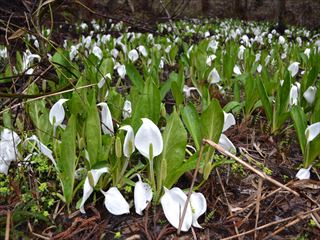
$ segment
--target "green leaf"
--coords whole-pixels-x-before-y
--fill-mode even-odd
[[[144,81],[142,77],[138,71],[133,64],[129,63],[127,64],[126,65],[126,71],[129,78],[133,85],[137,87],[141,93],[142,91],[143,93],[144,85]]]
[[[98,111],[95,100],[95,94],[93,94],[91,103],[88,109],[87,116],[85,124],[85,129],[86,145],[90,160],[90,165],[92,166],[99,160],[97,159],[99,151],[101,147],[101,125]]]
[[[74,185],[74,175],[76,167],[76,159],[77,161],[76,152],[76,131],[77,115],[71,115],[67,126],[62,136],[62,141],[60,145],[60,157],[57,161],[57,165],[59,170],[59,177],[62,185],[64,197],[67,204],[69,204],[72,202],[72,198]]]
[[[177,83],[178,82],[172,82],[171,85],[171,90],[174,98],[176,102],[177,107],[178,106],[183,103],[183,95],[182,91],[179,87]]]
[[[191,135],[192,138],[195,144],[197,150],[201,149],[200,148],[202,137],[201,131],[200,122],[199,116],[195,108],[191,102],[190,104],[184,107],[181,112],[182,118],[185,125]]]
[[[181,120],[177,112],[175,110],[168,119],[166,127],[163,133],[163,152],[159,157],[157,163],[161,163],[161,161],[166,161],[167,169],[167,176],[164,184],[167,188],[171,188],[172,185],[167,185],[166,179],[169,178],[174,179],[170,176],[172,173],[171,169],[176,169],[180,167],[183,163],[185,155],[185,150],[187,142],[187,133]],[[162,171],[162,169],[159,170]],[[160,165],[162,164],[157,164]]]
[[[267,117],[269,122],[271,122],[273,118],[272,116],[273,116],[272,106],[269,100],[269,98],[263,83],[262,82],[260,78],[258,78],[257,81],[257,86],[259,95],[263,106]]]
[[[208,139],[209,139],[217,143],[219,139],[223,128],[224,120],[224,115],[221,107],[218,101],[219,100],[213,99],[210,103],[207,109],[202,113],[200,123],[201,121],[201,127],[202,137]]]
[[[305,154],[306,139],[305,135],[305,131],[307,127],[307,122],[305,114],[303,110],[300,106],[293,106],[291,110],[291,117],[293,120],[295,129],[297,133],[300,146],[301,149],[303,154]]]

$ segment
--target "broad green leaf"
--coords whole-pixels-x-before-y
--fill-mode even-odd
[[[85,124],[85,128],[86,148],[87,152],[88,150],[90,161],[90,165],[92,166],[99,160],[97,159],[99,151],[101,147],[101,125],[98,111],[95,100],[95,94],[93,94],[92,100],[87,112],[87,116]]]
[[[133,64],[129,63],[127,64],[126,65],[126,71],[129,78],[133,85],[137,87],[141,93],[142,91],[143,93],[144,85],[144,81],[142,77],[138,71]]]
[[[183,103],[183,94],[177,83],[178,82],[172,82],[171,85],[171,90],[173,95],[176,102],[177,107],[178,106]]]
[[[191,136],[195,144],[197,150],[201,149],[200,148],[202,137],[201,131],[200,122],[199,116],[194,106],[190,103],[182,109],[181,113],[183,121]]]
[[[264,108],[264,110],[269,121],[270,122],[272,121],[273,117],[272,106],[268,96],[265,88],[260,78],[259,78],[255,80],[257,80],[257,85],[258,91],[262,104]]]
[[[59,177],[62,185],[64,197],[67,204],[71,204],[72,200],[74,184],[74,175],[76,167],[77,156],[76,155],[76,128],[77,116],[72,114],[69,120],[68,124],[62,136],[62,141],[60,145],[60,157],[57,161],[57,166],[59,170]]]
[[[185,154],[185,150],[187,142],[187,133],[181,120],[177,112],[175,110],[168,119],[166,127],[163,133],[163,152],[159,157],[157,163],[161,163],[165,159],[167,167],[167,177],[170,178],[172,171],[170,170],[180,168],[184,160]],[[166,177],[164,185],[168,188],[172,187],[166,184]],[[160,166],[160,164],[157,165]],[[159,170],[162,171],[162,169]]]
[[[305,135],[305,131],[307,127],[307,122],[305,114],[303,110],[300,106],[293,106],[291,110],[291,118],[293,119],[295,130],[296,130],[301,149],[303,154],[305,153],[306,139]]]
[[[223,128],[224,120],[224,115],[221,107],[218,101],[219,100],[213,99],[215,100],[212,100],[207,109],[203,111],[200,121],[201,123],[201,127],[202,137],[208,139],[209,139],[217,143],[219,139]]]

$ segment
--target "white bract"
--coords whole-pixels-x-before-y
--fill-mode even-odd
[[[130,125],[126,125],[118,129],[120,130],[124,130],[128,132],[127,133],[124,140],[123,151],[124,157],[125,155],[128,159],[135,150],[134,141],[134,132],[131,126]]]
[[[311,166],[307,168],[302,168],[297,172],[296,177],[297,178],[300,180],[305,180],[310,179],[310,172]]]
[[[291,106],[296,105],[298,104],[299,92],[299,85],[293,84],[290,90],[289,97],[289,105]]]
[[[128,57],[130,60],[130,61],[135,62],[137,59],[138,61],[139,55],[137,51],[137,50],[134,49],[130,51],[129,50]]]
[[[241,71],[238,65],[235,65],[233,69],[233,72],[237,75],[241,75]]]
[[[126,70],[125,65],[119,65],[121,66],[117,67],[117,72],[122,79],[124,79],[124,78],[126,74]]]
[[[151,160],[155,157],[161,154],[163,149],[163,141],[161,133],[159,129],[150,119],[146,118],[142,118],[143,123],[136,133],[135,142],[135,146],[142,155],[148,159]],[[152,156],[150,156],[150,146],[152,146]]]
[[[138,46],[138,51],[145,57],[149,56],[148,55],[146,48],[142,45]]]
[[[217,68],[213,68],[209,74],[208,77],[208,81],[210,84],[214,84],[220,82],[220,76],[216,69]]]
[[[313,123],[313,124],[308,126],[305,131],[305,135],[307,140],[307,143],[309,143],[317,137],[320,133],[320,122],[315,122],[317,123]]]
[[[57,167],[55,159],[54,159],[52,150],[51,150],[45,145],[40,141],[36,135],[32,135],[32,136],[26,139],[25,142],[28,141],[35,141],[40,152],[51,160],[54,166]]]
[[[86,201],[90,196],[92,194],[93,190],[97,183],[98,183],[99,179],[103,173],[107,173],[108,172],[108,168],[106,167],[98,169],[94,169],[88,172],[88,176],[90,174],[92,178],[93,182],[92,181],[90,185],[90,181],[89,176],[86,177],[83,188],[83,195],[82,200],[80,206],[80,211],[81,213],[85,213],[84,205]],[[92,183],[93,185],[93,186],[91,185]]]
[[[212,54],[213,55],[209,55],[206,60],[206,64],[209,66],[211,66],[212,62],[212,60],[213,62],[215,58],[216,60],[216,55]]]
[[[153,195],[152,190],[149,184],[142,182],[141,178],[139,174],[137,174],[139,181],[135,183],[134,192],[134,200],[135,210],[137,214],[142,215],[142,212],[147,206],[151,201]]]
[[[297,62],[293,62],[288,68],[288,70],[293,78],[294,77],[295,77],[299,70],[299,65],[301,64]]]
[[[222,133],[219,140],[219,145],[220,145],[226,150],[232,153],[236,153],[236,149],[232,142],[230,141],[226,135]],[[229,113],[223,112],[224,114],[224,123],[223,127],[222,132],[224,132],[230,128],[232,126],[236,124],[235,118],[234,117],[232,113]]]
[[[114,215],[120,215],[130,213],[130,207],[128,203],[118,189],[119,188],[113,187],[111,187],[107,192],[101,191],[104,194],[105,198],[104,204],[108,211]]]
[[[189,87],[186,85],[184,85],[183,89],[183,93],[184,93],[186,98],[189,98],[191,95],[191,91],[197,91],[200,95],[201,97],[201,94],[197,88],[195,87]]]
[[[15,132],[8,129],[4,129],[1,133],[0,144],[0,173],[6,174],[7,176],[9,167],[12,161],[14,161],[19,153],[17,149],[18,146],[21,141],[19,137]]]
[[[69,99],[59,99],[51,108],[49,114],[49,120],[51,124],[54,128],[54,134],[55,136],[55,131],[58,126],[62,127],[62,123],[65,117],[65,111],[63,107],[63,104]]]
[[[171,189],[164,188],[165,193],[160,200],[164,213],[167,219],[171,225],[178,229],[180,220],[181,219],[183,210],[187,199],[187,195],[179,188],[175,187]],[[202,215],[206,211],[207,207],[206,200],[201,193],[192,193],[190,197],[189,203],[187,207],[186,213],[181,226],[181,230],[185,232],[190,229],[191,225],[195,227],[202,228],[197,221],[198,217]]]
[[[106,81],[106,78],[109,78],[111,81],[111,77],[112,78],[110,73],[107,73],[98,83],[98,88],[102,88],[104,85]]]
[[[313,104],[313,103],[315,100],[317,89],[317,88],[313,86],[309,86],[307,90],[304,92],[303,96],[309,104]]]
[[[113,125],[112,116],[108,106],[107,103],[103,102],[96,105],[102,107],[101,115],[102,129],[104,134],[114,135],[114,129]]]
[[[102,59],[103,55],[102,51],[98,46],[94,46],[92,50],[92,52],[100,61]]]
[[[132,111],[131,102],[128,100],[126,100],[123,107],[122,113],[123,119],[130,118],[132,113]]]

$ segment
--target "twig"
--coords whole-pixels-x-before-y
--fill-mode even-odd
[[[320,211],[320,207],[314,209],[304,213],[300,213],[294,216],[283,219],[266,224],[256,228],[250,230],[236,235],[221,239],[224,240],[229,240],[252,233],[258,230],[261,230],[265,228],[270,227],[277,224],[284,222],[289,221],[298,217],[300,218],[302,217],[310,214],[317,211]]]
[[[8,209],[7,213],[6,224],[5,239],[5,240],[9,240],[10,238],[10,229],[11,217],[11,213]]]
[[[255,227],[256,229],[258,226],[259,217],[260,205],[261,197],[262,187],[263,179],[261,178],[259,178],[257,193],[256,203],[256,207],[255,212],[256,212]],[[254,234],[254,239],[257,239],[257,231],[255,231]]]
[[[272,178],[263,172],[260,171],[256,169],[246,162],[234,155],[228,151],[227,152],[224,148],[210,140],[206,139],[203,140],[203,141],[208,144],[212,147],[216,149],[223,154],[233,159],[239,163],[255,173],[264,179],[267,180],[275,185],[288,191],[297,196],[299,196],[299,194],[295,191],[286,186]]]
[[[181,231],[182,224],[184,220],[186,213],[187,209],[190,199],[194,185],[197,175],[200,166],[200,162],[202,158],[203,149],[204,149],[205,142],[203,141],[201,146],[198,158],[196,163],[196,167],[194,173],[190,188],[189,189],[188,196],[187,194],[187,199],[185,203],[181,217],[179,220],[179,224],[177,232],[177,235],[179,235]]]

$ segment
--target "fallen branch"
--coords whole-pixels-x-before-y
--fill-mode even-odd
[[[297,196],[299,196],[299,194],[295,191],[291,189],[283,184],[272,178],[263,172],[256,169],[246,162],[234,155],[228,151],[227,152],[224,148],[210,140],[206,139],[202,140],[207,144],[216,149],[223,154],[233,159],[250,170],[258,175],[264,179],[270,182],[279,187],[288,191]]]

